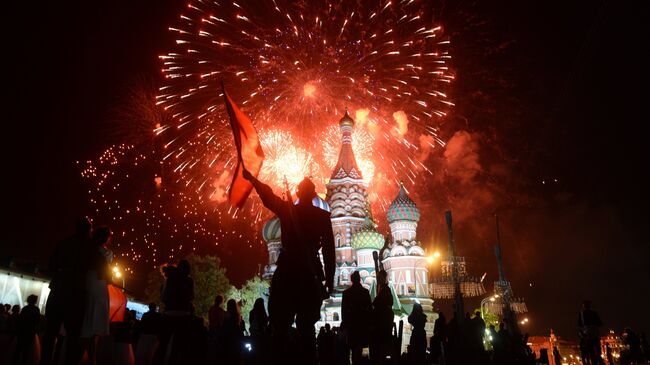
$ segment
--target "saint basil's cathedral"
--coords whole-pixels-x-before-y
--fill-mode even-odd
[[[313,200],[313,205],[330,212],[336,250],[335,291],[330,298],[325,300],[321,309],[321,320],[317,323],[319,327],[329,322],[332,327],[340,325],[342,291],[351,285],[351,274],[355,271],[359,272],[363,285],[369,290],[373,299],[376,293],[375,272],[373,252],[377,252],[384,268],[387,272],[393,295],[393,310],[395,314],[395,321],[404,320],[404,331],[403,344],[408,344],[410,329],[406,318],[410,313],[414,302],[419,302],[427,315],[427,337],[432,336],[434,320],[438,317],[433,311],[428,279],[427,257],[416,236],[420,213],[416,205],[409,197],[402,185],[386,212],[391,236],[386,238],[378,231],[373,218],[368,198],[367,185],[356,162],[352,147],[352,134],[355,122],[347,112],[339,122],[341,134],[341,147],[338,161],[326,186],[327,192],[325,201],[317,196]],[[269,262],[264,271],[263,278],[271,280],[281,248],[281,238],[280,221],[276,216],[263,225],[262,235],[268,246]]]

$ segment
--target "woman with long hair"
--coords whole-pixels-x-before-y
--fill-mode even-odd
[[[245,328],[243,320],[240,313],[240,309],[238,303],[233,299],[229,299],[226,306],[226,317],[223,326],[224,336],[225,364],[239,364],[241,361],[242,342],[244,335]]]
[[[269,320],[264,304],[264,300],[261,298],[257,298],[252,309],[249,314],[250,331],[250,335],[254,338],[261,338],[267,334],[268,326],[268,320]]]
[[[86,301],[84,317],[81,332],[81,337],[85,348],[88,352],[88,356],[90,364],[96,364],[96,353],[98,337],[109,335],[110,317],[110,306],[108,288],[108,283],[110,280],[110,268],[109,266],[113,259],[113,252],[108,248],[112,238],[112,232],[110,228],[106,226],[101,226],[94,230],[92,238],[92,247],[89,248],[88,261],[89,267],[86,278]]]
[[[261,298],[257,298],[252,309],[249,313],[249,330],[252,342],[253,363],[259,363],[261,359],[265,359],[268,349],[268,345],[269,335],[268,331],[269,325],[269,319],[264,304],[264,300]]]

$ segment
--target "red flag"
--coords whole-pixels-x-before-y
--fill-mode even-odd
[[[264,154],[256,131],[251,121],[237,106],[226,92],[222,83],[222,88],[227,109],[238,155],[238,161],[229,190],[229,198],[231,205],[240,208],[242,207],[253,188],[252,184],[243,177],[243,170],[244,166],[254,177],[258,175],[264,160]]]
[[[126,296],[121,289],[111,284],[108,285],[109,299],[109,317],[111,322],[119,322],[123,321],[126,309],[127,300]]]

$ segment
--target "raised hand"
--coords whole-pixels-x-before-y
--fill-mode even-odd
[[[247,180],[251,181],[255,178],[254,177],[248,170],[244,168],[242,172],[243,177]]]

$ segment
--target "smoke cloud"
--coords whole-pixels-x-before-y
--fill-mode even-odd
[[[371,109],[365,108],[355,110],[355,122],[360,129],[365,129],[375,137],[380,130],[378,125],[374,121],[369,118],[370,110]]]
[[[476,177],[483,169],[479,161],[479,145],[476,137],[466,131],[458,131],[452,137],[447,144],[444,154],[447,170],[450,175],[460,180],[461,184],[469,184],[473,182]]]
[[[215,189],[213,193],[209,197],[211,201],[214,201],[218,203],[222,203],[228,200],[228,187],[232,179],[232,176],[229,170],[224,170],[214,181],[212,185]]]
[[[355,112],[355,122],[358,126],[363,128],[364,126],[368,121],[368,116],[370,112],[371,111],[367,108],[363,108],[361,109],[357,109]]]
[[[432,135],[425,134],[419,135],[419,144],[420,152],[418,158],[419,161],[424,162],[429,156],[435,147],[435,140]]]
[[[403,111],[398,111],[393,113],[393,117],[397,125],[397,131],[401,137],[407,134],[409,121],[407,116],[405,112]]]

